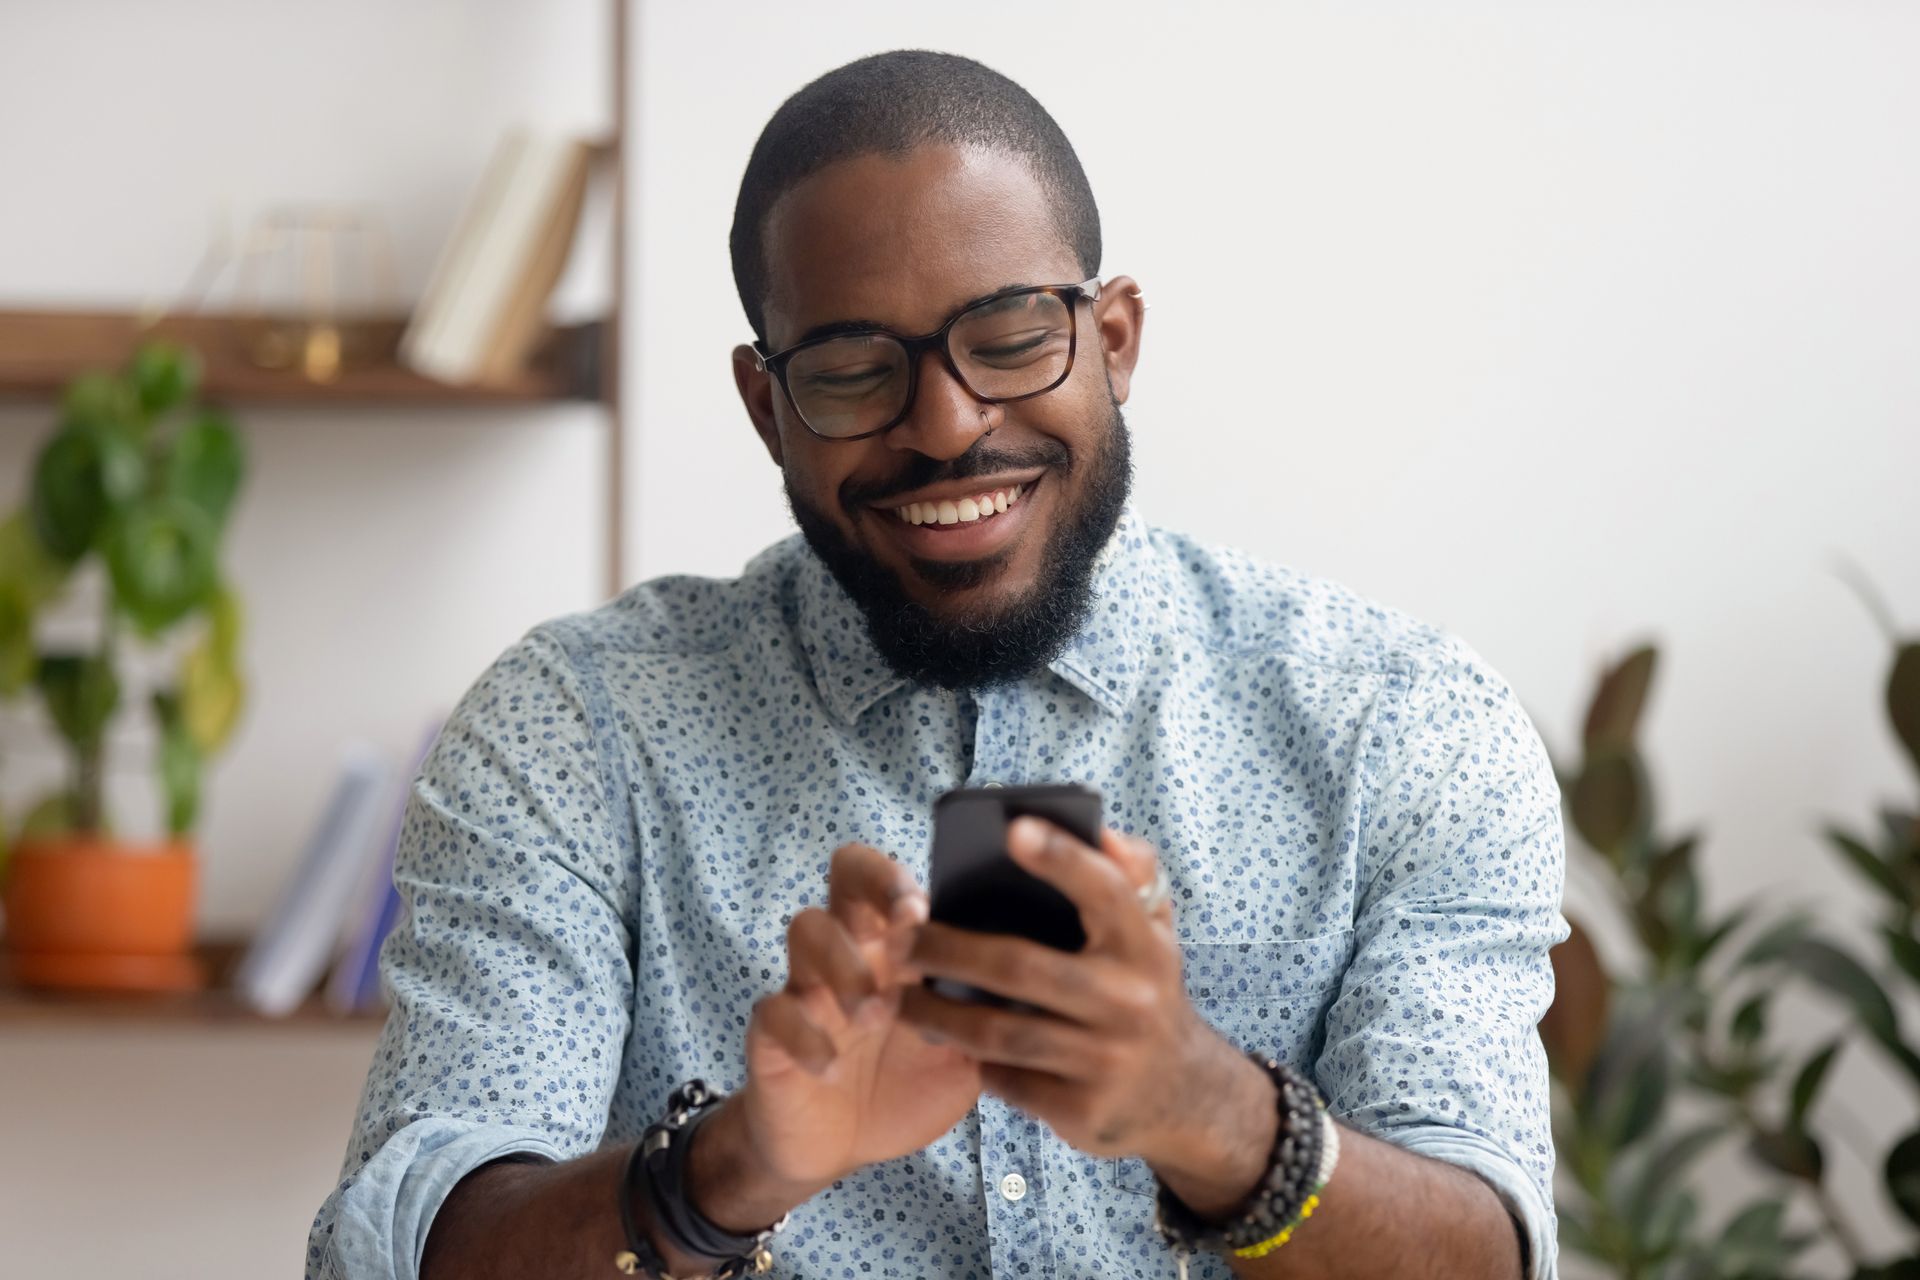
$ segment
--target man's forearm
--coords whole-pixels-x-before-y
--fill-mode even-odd
[[[1285,1276],[1290,1280],[1336,1280],[1389,1275],[1412,1280],[1522,1280],[1522,1248],[1514,1220],[1490,1185],[1472,1172],[1342,1127],[1338,1164],[1316,1210],[1281,1248],[1261,1259],[1232,1259],[1235,1274],[1252,1279]],[[1182,1200],[1202,1215],[1221,1220],[1241,1203],[1266,1172],[1274,1134],[1274,1091],[1268,1076],[1243,1057],[1228,1083],[1203,1095],[1209,1104],[1199,1109],[1190,1150],[1155,1171]],[[1248,1115],[1263,1117],[1262,1125],[1239,1122]]]
[[[618,1188],[632,1145],[624,1144],[565,1162],[496,1161],[472,1171],[456,1185],[434,1218],[422,1259],[421,1280],[520,1280],[527,1276],[586,1277],[613,1275],[613,1258],[628,1247],[618,1212]],[[688,1196],[721,1228],[744,1234],[769,1224],[809,1197],[815,1189],[774,1185],[755,1167],[737,1123],[738,1113],[727,1104],[700,1129],[688,1156]],[[715,1261],[673,1251],[649,1219],[644,1203],[634,1204],[635,1226],[648,1234],[674,1276],[703,1276]]]

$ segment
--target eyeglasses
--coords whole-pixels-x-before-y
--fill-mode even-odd
[[[798,417],[812,434],[827,440],[850,441],[885,432],[906,417],[914,402],[921,355],[936,350],[957,381],[983,403],[1008,403],[1042,395],[1060,386],[1071,373],[1076,347],[1076,318],[1079,299],[1098,300],[1100,284],[1097,278],[1077,284],[1032,286],[1003,291],[963,308],[932,333],[909,338],[876,328],[826,335],[768,354],[755,342],[756,366],[776,377]]]

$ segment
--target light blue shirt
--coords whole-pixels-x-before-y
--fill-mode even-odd
[[[677,1082],[696,1075],[726,1089],[742,1083],[744,1027],[752,1002],[785,982],[785,923],[801,907],[823,903],[831,850],[856,839],[892,853],[925,880],[931,803],[955,785],[1075,780],[1102,792],[1107,824],[1149,838],[1169,871],[1189,998],[1224,1036],[1309,1070],[1346,1126],[1482,1175],[1521,1225],[1533,1280],[1557,1274],[1548,1077],[1537,1025],[1554,992],[1547,951],[1569,933],[1560,911],[1565,864],[1559,790],[1540,738],[1508,685],[1462,640],[1329,582],[1148,527],[1131,507],[1098,560],[1092,620],[1058,658],[1030,679],[969,694],[912,686],[884,665],[855,606],[797,535],[768,549],[736,580],[665,578],[638,585],[603,607],[535,626],[471,686],[414,781],[395,873],[408,910],[380,957],[392,1000],[341,1173],[309,1236],[308,1278],[413,1278],[435,1212],[463,1174],[509,1152],[565,1159],[635,1140]],[[984,1096],[959,1125],[919,1153],[857,1171],[798,1209],[774,1246],[776,1276],[864,1280],[868,1277],[1172,1277],[1176,1263],[1151,1226],[1153,1177],[1141,1161],[1086,1157],[995,1097]],[[1228,1276],[1224,1259],[1202,1256],[1194,1276]]]

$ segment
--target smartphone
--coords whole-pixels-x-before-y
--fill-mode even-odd
[[[1077,784],[1040,785],[954,789],[935,800],[929,870],[931,919],[956,928],[1018,936],[1066,951],[1079,951],[1087,939],[1076,908],[1064,894],[1018,865],[1006,851],[1007,826],[1014,817],[1039,816],[1098,848],[1101,830],[1101,798],[1098,792]],[[1012,1003],[990,993],[948,980],[928,978],[927,987],[950,998],[1005,1005]]]

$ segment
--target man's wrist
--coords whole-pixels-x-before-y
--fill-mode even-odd
[[[1268,1173],[1279,1125],[1278,1093],[1271,1077],[1247,1055],[1219,1037],[1213,1037],[1220,1051],[1210,1052],[1206,1068],[1198,1072],[1186,1121],[1145,1157],[1159,1179],[1200,1218],[1225,1221],[1250,1197]]]
[[[695,1208],[718,1228],[737,1234],[749,1234],[770,1225],[823,1189],[816,1185],[803,1185],[780,1178],[759,1159],[746,1128],[746,1108],[737,1094],[720,1103],[716,1113],[696,1131],[686,1159],[686,1193]]]

